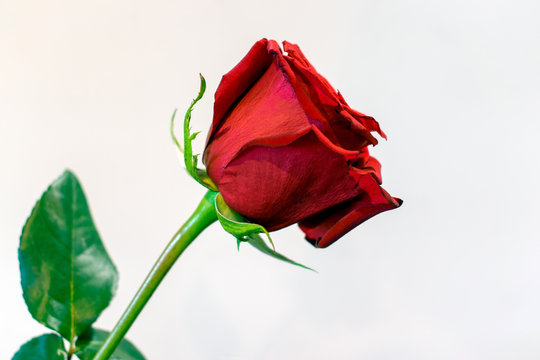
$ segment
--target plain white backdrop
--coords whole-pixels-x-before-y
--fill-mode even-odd
[[[237,360],[268,359],[461,360],[540,359],[540,190],[539,148],[540,50],[539,1],[343,1],[145,1],[21,0],[0,2],[0,358],[8,360],[25,340],[49,331],[31,318],[23,301],[19,281],[17,250],[21,229],[35,202],[50,182],[67,167],[78,173],[103,240],[120,273],[119,289],[111,305],[98,320],[96,326],[110,330],[168,240],[194,208],[205,191],[186,175],[168,135],[169,118],[176,107],[182,113],[198,90],[198,72],[205,74],[209,90],[193,114],[193,128],[204,132],[196,145],[199,153],[212,116],[213,94],[222,76],[242,58],[256,40],[264,37],[297,43],[321,74],[340,90],[351,107],[375,117],[389,136],[372,151],[383,164],[384,188],[405,201],[402,207],[369,220],[327,249],[313,249],[294,225],[272,235],[279,251],[318,270],[318,275],[271,259],[244,245],[238,253],[235,240],[216,225],[205,231],[176,264],[127,335],[149,359]]]

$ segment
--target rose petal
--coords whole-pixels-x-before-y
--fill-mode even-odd
[[[207,144],[223,118],[235,102],[261,77],[273,60],[273,56],[267,51],[268,39],[261,39],[252,47],[248,53],[233,69],[223,76],[221,81],[215,94],[214,113],[213,120],[207,139]]]
[[[359,183],[364,175],[371,174],[374,178],[380,186],[382,184],[381,165],[376,159],[372,157],[366,152],[361,155],[356,162],[353,163],[351,167],[351,175],[357,179]]]
[[[231,208],[265,227],[270,231],[290,225],[337,204],[360,195],[356,180],[350,172],[343,154],[336,152],[320,142],[314,132],[310,132],[286,146],[278,147],[255,146],[244,150],[224,170],[218,186],[226,202]]]
[[[273,62],[268,67],[266,71],[234,107],[234,111],[230,112],[226,119],[215,131],[211,141],[205,150],[205,161],[210,177],[219,185],[222,172],[229,162],[247,147],[257,145],[284,145],[307,133],[311,129],[311,125],[302,107],[299,102],[289,81],[284,75],[277,62]]]
[[[398,207],[402,201],[392,197],[381,188],[380,163],[369,155],[367,145],[378,143],[370,132],[377,132],[385,137],[378,124],[373,118],[351,109],[340,94],[315,70],[296,45],[284,42],[284,47],[288,54],[284,55],[276,41],[263,39],[257,43],[237,66],[224,76],[217,90],[213,121],[204,155],[204,159],[210,176],[216,183],[228,206],[272,231],[297,222],[311,242],[320,247],[326,247],[357,225],[380,212]]]
[[[377,139],[372,135],[371,136],[371,131],[375,131],[374,129],[367,127],[365,123],[352,116],[349,111],[345,108],[335,110],[342,116],[342,118],[348,121],[346,128],[345,126],[345,131],[360,134],[365,140],[365,142],[360,141],[357,145],[361,147],[369,145],[367,144],[377,145],[378,143]]]
[[[367,116],[349,107],[347,103],[340,92],[335,90],[325,77],[319,74],[309,62],[297,45],[284,41],[284,49],[290,56],[288,57],[291,61],[296,62],[299,71],[308,78],[309,82],[313,85],[315,85],[315,89],[320,90],[319,96],[321,103],[331,106],[333,105],[335,101],[343,107],[354,118],[362,124],[362,127],[379,133],[382,137],[386,139],[386,135],[382,131],[378,123],[373,117]]]
[[[332,150],[343,155],[347,162],[353,162],[357,160],[361,154],[361,151],[348,150],[335,144],[331,142],[329,138],[325,136],[326,135],[315,126],[312,126],[313,131],[320,141],[326,146]]]
[[[385,134],[381,130],[379,124],[372,118],[351,109],[345,101],[340,93],[336,91],[324,77],[318,73],[305,57],[297,45],[284,42],[284,49],[289,54],[285,58],[296,75],[296,81],[293,85],[300,101],[306,110],[309,117],[321,121],[327,125],[322,131],[335,142],[348,149],[359,149],[369,144],[376,145],[378,141],[370,134],[373,130],[385,138]]]
[[[376,120],[372,117],[359,112],[353,109],[348,106],[345,106],[346,111],[352,115],[356,120],[362,123],[364,127],[371,130],[376,132],[382,137],[387,140],[387,137],[385,133],[381,130],[380,126]]]
[[[352,200],[337,205],[300,222],[299,227],[306,234],[306,239],[315,246],[321,248],[327,247],[360,224],[379,213],[399,207],[403,203],[400,199],[391,197],[377,182],[373,176],[370,174],[362,176],[359,186],[365,191],[360,195]]]
[[[307,59],[303,53],[297,45],[284,41],[283,41],[284,49],[288,54],[293,61],[297,61],[301,66],[300,67],[305,69],[315,77],[312,79],[319,83],[319,87],[324,90],[327,96],[338,101],[337,92],[328,81],[328,80],[318,73],[311,63]]]

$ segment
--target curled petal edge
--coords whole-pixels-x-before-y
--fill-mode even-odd
[[[299,227],[305,234],[308,241],[317,248],[324,248],[329,246],[350,231],[365,221],[382,212],[400,207],[403,202],[401,199],[392,197],[382,188],[371,174],[362,177],[362,182],[361,187],[368,189],[365,193],[350,201],[335,206],[311,217],[303,221],[299,222]]]

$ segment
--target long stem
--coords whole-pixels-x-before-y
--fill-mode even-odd
[[[110,357],[162,280],[175,262],[182,253],[190,244],[204,229],[217,220],[214,203],[217,193],[212,191],[208,191],[192,215],[173,237],[156,262],[132,300],[102,346],[96,354],[93,360],[105,360]]]

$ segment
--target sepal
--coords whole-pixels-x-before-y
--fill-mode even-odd
[[[218,193],[215,200],[215,206],[218,219],[224,230],[233,235],[237,240],[237,246],[239,247],[241,241],[248,241],[248,235],[254,234],[265,233],[275,251],[275,248],[272,240],[267,230],[262,226],[257,224],[246,222],[242,216],[230,208],[225,202],[221,194]]]
[[[202,98],[206,89],[206,82],[203,76],[201,74],[200,77],[201,83],[199,92],[196,98],[192,102],[185,114],[183,131],[184,139],[184,150],[174,133],[174,124],[176,113],[176,109],[172,115],[170,131],[174,143],[178,149],[184,156],[185,167],[189,175],[202,185],[213,191],[218,191],[217,187],[204,169],[197,169],[199,154],[193,155],[192,142],[200,132],[191,133],[190,124],[192,110],[197,102]]]
[[[269,247],[263,240],[260,235],[256,234],[249,234],[246,241],[247,242],[258,250],[274,258],[302,268],[316,272],[316,270],[294,261],[279,253]]]
[[[255,248],[263,253],[281,261],[310,270],[315,271],[307,266],[300,264],[275,251],[275,248],[271,238],[267,230],[263,226],[245,221],[244,217],[232,210],[225,202],[221,194],[218,193],[215,200],[216,213],[219,221],[223,228],[237,239],[238,250],[241,242],[247,242]],[[265,233],[273,247],[271,249],[259,234],[261,233]]]

